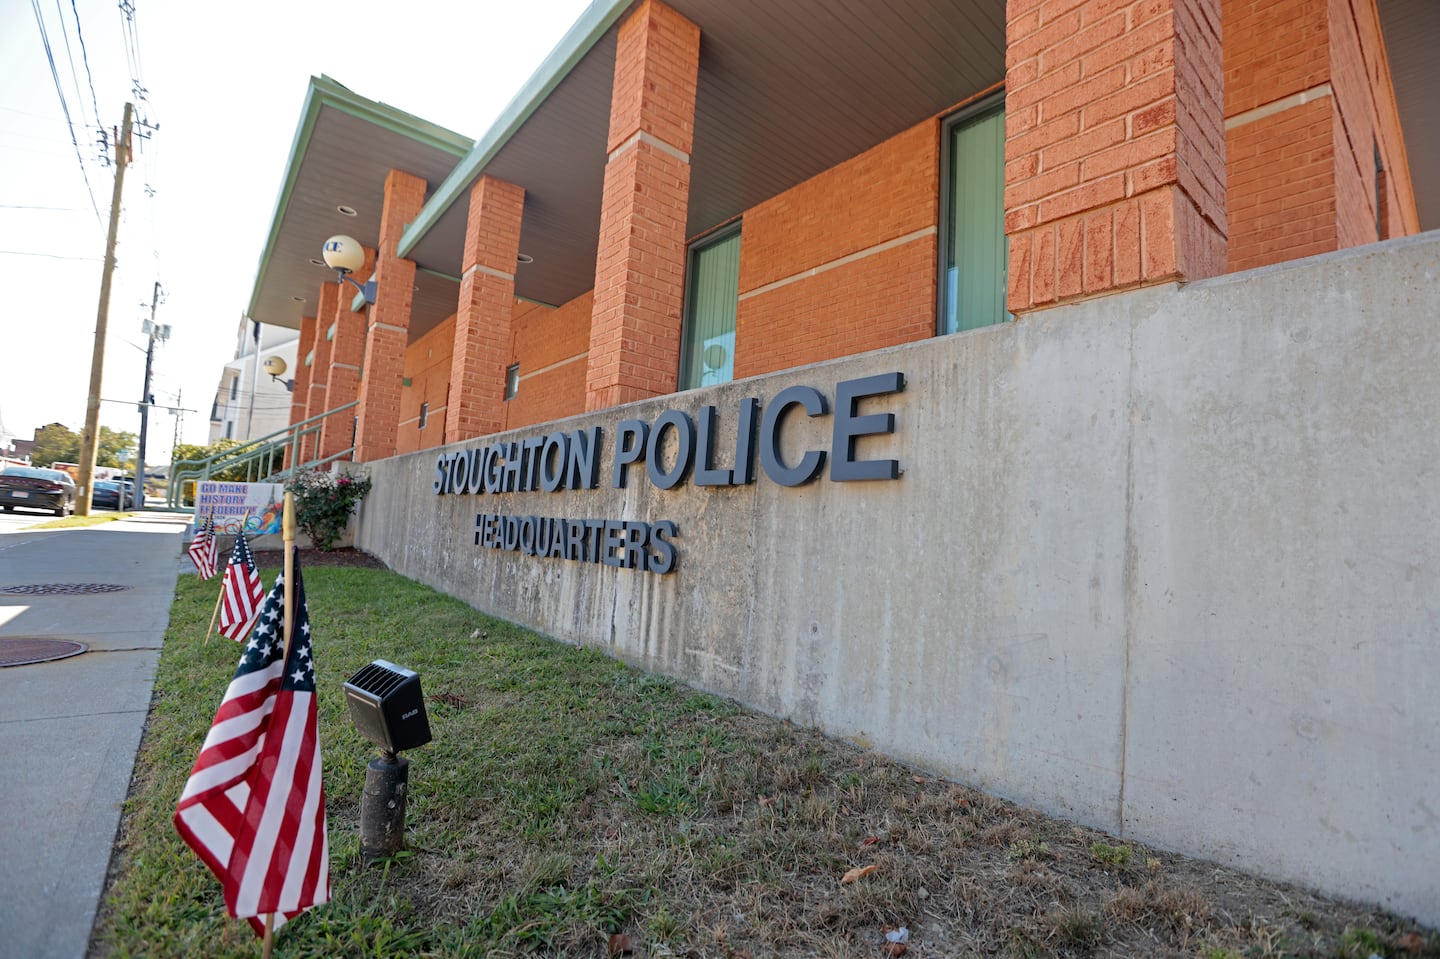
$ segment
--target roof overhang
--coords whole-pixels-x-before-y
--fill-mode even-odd
[[[687,233],[693,237],[1002,81],[1004,76],[1005,0],[986,0],[941,4],[931,0],[893,0],[879,17],[872,5],[803,0],[778,5],[768,0],[666,0],[700,28],[701,43]],[[516,268],[516,295],[557,306],[593,288],[618,25],[634,5],[630,0],[593,3],[485,136],[438,189],[401,239],[400,252],[424,266],[453,275],[461,271],[468,191],[482,172],[526,189],[520,250],[534,260]]]
[[[318,262],[321,242],[332,233],[349,233],[370,247],[376,244],[385,174],[394,167],[425,178],[432,190],[419,216],[404,230],[399,251],[419,266],[410,331],[417,338],[456,310],[470,188],[482,172],[516,184],[526,191],[520,250],[534,260],[516,266],[516,296],[557,306],[593,288],[617,30],[635,0],[595,0],[482,138],[475,142],[363,97],[325,78],[312,79],[250,304],[250,317],[290,328],[313,311],[319,283],[334,279]],[[1005,0],[891,0],[878,17],[874,5],[811,0],[666,0],[702,30],[687,234],[693,237],[1002,81],[1005,61]],[[1440,59],[1440,5],[1430,0],[1379,0],[1423,229],[1440,226]],[[358,211],[354,218],[336,212],[342,204]]]
[[[378,238],[385,177],[395,167],[435,183],[440,182],[470,150],[474,141],[392,107],[360,97],[328,77],[315,77],[310,81],[246,315],[268,325],[298,329],[302,317],[315,314],[320,284],[336,280],[320,258],[325,239],[345,232],[373,249]],[[426,281],[422,276],[415,285],[443,302],[448,296],[449,312],[455,307],[454,286]],[[435,308],[424,295],[415,294],[423,309]],[[353,216],[341,212],[342,207],[355,212]]]

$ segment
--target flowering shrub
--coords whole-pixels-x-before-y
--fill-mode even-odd
[[[357,504],[373,488],[369,478],[312,471],[300,471],[285,489],[294,495],[296,524],[311,540],[315,547],[323,551],[331,551],[344,531]]]

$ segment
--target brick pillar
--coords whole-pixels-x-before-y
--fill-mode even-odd
[[[503,428],[505,372],[511,357],[511,319],[514,307],[514,283],[524,202],[524,190],[516,185],[483,175],[471,190],[464,255],[464,267],[458,300],[448,402],[445,420],[445,440],[451,442],[497,432]]]
[[[313,417],[330,408],[326,401],[331,345],[329,330],[334,321],[336,306],[341,295],[340,288],[333,282],[322,283],[319,293],[313,347],[313,360],[309,372],[310,383],[306,400],[305,418]],[[318,445],[312,442],[306,449],[308,455],[318,454]]]
[[[364,353],[364,365],[359,388],[358,424],[355,460],[362,462],[395,455],[405,358],[413,298],[416,267],[414,262],[394,255],[404,226],[415,218],[424,204],[426,180],[394,169],[386,177],[376,267],[377,289],[376,303],[369,310]]]
[[[646,0],[621,26],[618,36],[591,329],[586,378],[586,408],[592,410],[675,391],[678,380],[686,249],[685,238],[700,36],[698,27],[658,0]]]
[[[357,313],[351,311],[351,304],[357,292],[352,285],[339,283],[333,326],[334,332],[330,345],[324,412],[357,400],[359,391],[359,379],[365,345],[365,312]],[[320,454],[322,458],[332,457],[353,444],[355,407],[327,418],[322,423]],[[351,276],[361,286],[370,278],[375,262],[375,251],[365,248],[365,264]]]
[[[1375,1],[1369,0],[1222,0],[1228,197],[1230,231],[1229,270],[1248,269],[1418,231],[1413,195]]]
[[[294,367],[290,372],[292,380],[291,407],[288,424],[292,426],[306,418],[307,403],[311,378],[311,367],[306,365],[306,357],[314,347],[317,322],[314,316],[302,317]],[[284,461],[285,468],[291,467],[292,446],[287,443]]]
[[[1007,0],[1006,232],[1010,239],[1008,307],[1015,313],[1137,285],[1212,276],[1225,271],[1227,235],[1219,0],[1018,0]]]

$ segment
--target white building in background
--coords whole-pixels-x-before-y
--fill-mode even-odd
[[[220,376],[210,416],[209,443],[223,439],[245,441],[263,437],[286,428],[289,422],[292,384],[296,364],[298,332],[266,324],[254,324],[243,316],[238,326],[235,358],[226,364]],[[285,373],[272,377],[263,367],[274,356],[285,363]]]

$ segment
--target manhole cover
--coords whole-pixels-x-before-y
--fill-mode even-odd
[[[128,586],[112,584],[74,583],[62,583],[60,584],[31,584],[0,587],[0,593],[16,595],[73,595],[107,593],[127,590]]]
[[[0,642],[0,667],[7,667],[31,664],[60,659],[80,654],[87,651],[88,647],[80,642],[35,638],[2,638]]]

